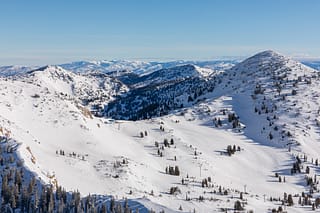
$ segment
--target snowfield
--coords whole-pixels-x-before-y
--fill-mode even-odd
[[[10,137],[20,144],[17,151],[26,168],[35,174],[43,182],[62,186],[69,191],[78,190],[83,195],[96,194],[114,196],[117,200],[128,199],[140,203],[148,209],[169,212],[234,212],[235,201],[240,201],[246,212],[270,212],[281,207],[288,212],[302,212],[311,211],[312,204],[319,195],[318,183],[319,167],[316,162],[320,154],[319,133],[319,76],[317,71],[272,51],[265,51],[225,70],[215,78],[217,84],[214,90],[204,94],[190,106],[173,110],[167,115],[136,121],[116,120],[106,117],[95,116],[93,108],[97,105],[106,105],[119,96],[129,94],[131,88],[114,77],[71,72],[57,66],[50,66],[27,73],[0,78],[0,126],[10,131]],[[161,79],[172,79],[175,70],[182,66],[167,69],[168,73],[146,80],[160,83]],[[200,77],[208,77],[214,70],[197,67]],[[292,168],[298,158],[302,161],[299,165],[301,172],[293,172]],[[302,193],[309,195],[305,205],[298,204]],[[291,205],[284,193],[292,195],[294,204]],[[134,64],[132,69],[136,69],[144,64]],[[311,177],[312,183],[307,184],[306,177]],[[169,167],[173,167],[174,174],[169,174]],[[73,64],[74,68],[82,64]]]

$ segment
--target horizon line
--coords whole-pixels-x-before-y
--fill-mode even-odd
[[[13,66],[30,67],[35,66],[40,67],[50,65],[61,65],[74,63],[79,62],[104,62],[102,61],[110,62],[114,61],[141,62],[173,62],[177,61],[194,62],[199,62],[222,61],[235,61],[244,60],[247,58],[253,56],[251,55],[241,55],[237,56],[221,56],[201,58],[196,59],[188,58],[165,57],[132,57],[124,58],[102,59],[86,59],[72,60],[63,62],[51,63],[41,63],[39,59],[39,63],[27,63],[29,62],[23,63],[9,63],[5,64],[0,62],[0,67]],[[313,61],[320,61],[320,56],[292,56],[288,55],[288,57],[300,62],[308,61],[312,62]],[[22,60],[23,61],[27,61],[27,57],[26,59]]]

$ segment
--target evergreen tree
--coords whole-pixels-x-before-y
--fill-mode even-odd
[[[292,195],[290,193],[288,196],[288,205],[291,206],[294,204],[293,201]]]
[[[178,166],[175,166],[174,173],[174,175],[179,176],[180,175],[180,171]]]
[[[102,204],[102,206],[100,212],[103,213],[107,213],[107,209],[105,204]]]
[[[115,201],[113,197],[112,196],[110,203],[110,209],[109,207],[110,212],[114,212],[115,210],[115,206],[116,208],[115,203]]]
[[[240,201],[238,200],[237,200],[234,205],[234,209],[237,211],[242,211],[243,209],[243,208]]]
[[[306,172],[305,170],[306,174],[308,174],[310,173],[310,169],[308,165],[306,168]]]

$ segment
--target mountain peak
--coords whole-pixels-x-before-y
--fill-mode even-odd
[[[252,59],[268,60],[272,59],[273,60],[286,60],[287,58],[283,55],[275,51],[271,50],[266,50],[261,52],[260,52],[247,59],[247,60]]]
[[[43,73],[47,73],[51,75],[68,75],[72,73],[73,72],[68,71],[61,67],[56,65],[47,65],[42,67],[41,67],[30,71],[25,74],[29,75],[28,74],[40,73],[38,72]]]
[[[269,49],[270,50],[267,50],[257,53],[258,54],[273,55],[281,55],[281,54],[273,50]]]
[[[269,67],[267,66],[272,66],[272,64],[280,64],[285,65],[291,62],[293,63],[294,61],[287,57],[283,55],[272,50],[267,50],[258,53],[246,59],[237,65],[232,69],[242,67],[252,68],[252,66],[264,66]]]
[[[60,69],[60,71],[64,69],[63,68],[59,66],[55,65],[47,65],[42,67],[41,67],[37,69],[31,71],[29,72],[42,71],[51,70],[55,70],[59,71]]]
[[[305,73],[313,73],[314,71],[313,69],[306,66],[300,63],[274,51],[270,50],[267,50],[262,52],[258,53],[239,63],[230,69],[232,73],[233,72],[249,75],[263,75],[261,76],[279,75],[284,73],[287,75],[291,75],[293,79],[295,76],[299,76]]]

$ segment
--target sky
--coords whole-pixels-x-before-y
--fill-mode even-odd
[[[83,60],[110,60],[114,59],[135,60],[171,60],[182,59],[205,60],[252,55],[260,51],[271,49],[290,56],[320,58],[320,0],[314,0],[149,0],[56,0],[52,1],[36,0],[2,0],[0,4],[0,65],[32,65],[55,64]]]

